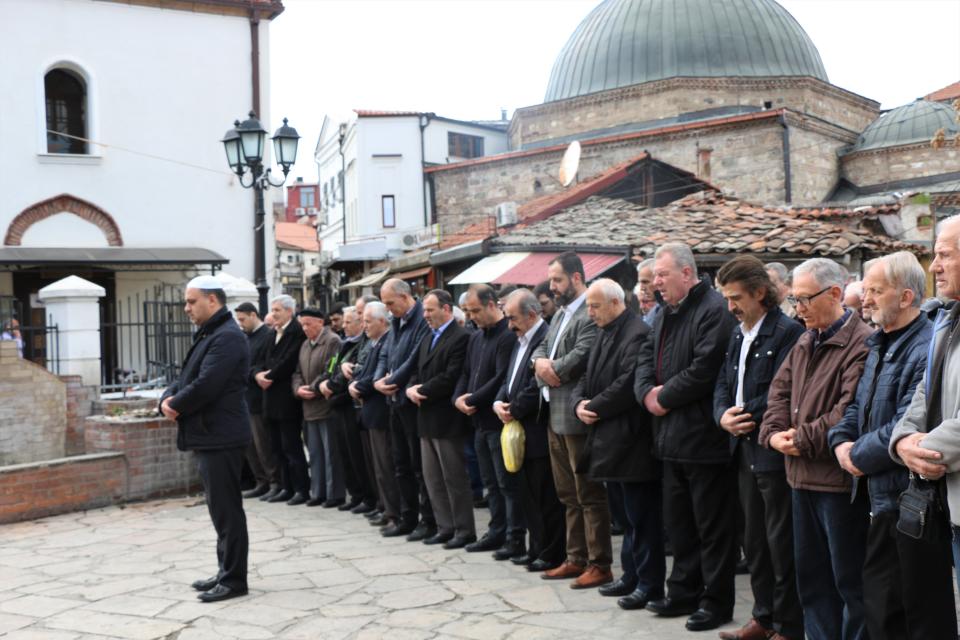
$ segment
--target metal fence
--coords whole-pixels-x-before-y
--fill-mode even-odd
[[[60,359],[59,328],[49,317],[46,323],[38,325],[25,324],[19,300],[12,296],[0,296],[0,339],[17,341],[20,356],[45,368],[55,374],[60,374]]]

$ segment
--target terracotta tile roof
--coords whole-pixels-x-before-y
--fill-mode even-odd
[[[377,110],[372,110],[354,109],[354,113],[356,113],[358,117],[393,117],[416,116],[422,115],[425,112],[413,111],[399,111]]]
[[[861,229],[853,229],[816,219],[802,218],[791,211],[739,201],[711,190],[683,198],[664,207],[648,209],[625,200],[595,196],[555,214],[547,220],[524,225],[490,242],[495,245],[515,247],[586,247],[631,248],[644,255],[652,255],[657,246],[669,241],[684,241],[697,254],[724,254],[742,252],[765,254],[796,254],[814,256],[841,256],[857,250],[870,254],[883,253],[904,249],[923,254],[926,249]]]
[[[931,93],[924,97],[929,101],[945,101],[960,98],[960,81],[958,81]]]
[[[275,226],[275,239],[278,245],[282,244],[288,246],[284,248],[293,248],[305,251],[319,252],[320,248],[316,230],[312,225],[308,225],[289,222],[277,222]]]
[[[635,132],[597,138],[581,141],[583,147],[658,136],[687,131],[767,119],[777,118],[786,112],[785,108],[717,118],[667,126]],[[427,173],[432,173],[471,166],[562,151],[566,148],[568,144],[561,144],[533,149],[509,152],[501,154],[486,156],[460,162],[433,166],[423,169]]]
[[[891,214],[898,215],[900,210],[900,203],[891,203],[870,206],[848,207],[795,208],[781,208],[782,211],[789,212],[799,217],[809,219],[837,219],[870,218],[880,215]]]

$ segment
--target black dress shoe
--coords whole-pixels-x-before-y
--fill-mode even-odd
[[[518,558],[526,555],[525,543],[521,540],[513,540],[505,544],[493,553],[493,558],[498,561],[502,561],[514,558]]]
[[[354,514],[366,514],[377,511],[375,505],[370,505],[362,502],[350,509],[350,512]]]
[[[528,553],[519,556],[510,558],[511,563],[518,566],[526,566],[532,563],[536,559]]]
[[[685,625],[687,630],[692,631],[702,631],[715,629],[731,620],[732,616],[723,616],[705,609],[699,608],[689,617]]]
[[[383,512],[376,509],[372,511],[364,514],[364,517],[370,520],[374,520],[379,518],[383,516]]]
[[[337,499],[329,500],[325,501],[322,505],[323,508],[328,509],[339,507],[345,503],[345,499],[341,498],[342,499]]]
[[[476,541],[476,536],[471,534],[472,535],[459,535],[454,537],[450,540],[443,544],[443,548],[450,550],[457,549],[469,546],[472,543]]]
[[[698,608],[697,602],[691,601],[675,601],[668,597],[659,599],[648,602],[646,609],[662,617],[675,617],[693,614]]]
[[[561,562],[549,562],[539,558],[534,560],[526,566],[527,571],[532,572],[541,572],[553,569],[560,566]]]
[[[611,536],[620,536],[624,535],[624,528],[618,524],[611,524],[610,530]]]
[[[285,490],[283,490],[276,493],[266,501],[272,503],[285,502],[291,499],[294,495],[293,493]]]
[[[423,542],[426,545],[433,545],[446,543],[454,537],[453,531],[449,532],[438,532],[432,536],[424,539]]]
[[[603,585],[598,588],[598,592],[603,596],[612,597],[628,596],[626,595],[633,593],[636,587],[632,582],[628,582],[621,578],[613,582]]]
[[[303,493],[297,492],[285,503],[289,506],[296,506],[301,505],[306,503],[308,499]]]
[[[243,493],[243,497],[247,499],[258,498],[266,494],[270,491],[269,485],[257,485],[256,487]]]
[[[203,602],[216,602],[242,596],[248,593],[247,589],[234,589],[222,584],[218,584],[209,590],[197,596]]]
[[[392,521],[384,515],[381,514],[380,516],[374,519],[369,520],[369,525],[377,527],[383,527],[389,525]]]
[[[498,549],[503,546],[504,542],[503,539],[500,539],[486,535],[484,535],[481,539],[466,546],[466,551],[471,552],[478,552],[493,551]]]
[[[406,541],[413,542],[421,541],[436,535],[437,531],[436,527],[431,527],[429,524],[421,523],[406,537]]]
[[[311,498],[305,502],[307,507],[314,507],[323,505],[326,499],[318,497],[319,498]]]
[[[356,507],[361,503],[361,499],[352,499],[349,501],[345,501],[345,503],[338,506],[338,511],[350,511]]]
[[[219,576],[214,576],[204,580],[198,580],[194,581],[191,585],[193,589],[203,592],[211,589],[217,585],[219,581]]]
[[[381,531],[381,535],[384,537],[394,537],[405,536],[414,530],[414,525],[409,525],[391,524]]]
[[[644,609],[647,605],[651,598],[649,596],[647,592],[637,589],[631,593],[618,599],[617,603],[620,608],[627,610]]]
[[[282,490],[278,487],[272,487],[269,491],[259,498],[260,501],[266,502]]]
[[[473,504],[475,509],[486,509],[489,505],[488,500],[485,496],[483,497],[474,499]]]

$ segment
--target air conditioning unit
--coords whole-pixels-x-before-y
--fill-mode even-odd
[[[404,249],[411,249],[417,247],[419,244],[419,239],[416,235],[410,234],[403,235],[401,240],[401,244]]]
[[[518,219],[517,210],[517,204],[514,202],[505,202],[497,205],[496,210],[496,224],[498,228],[504,226],[516,224]]]
[[[298,207],[295,209],[295,213],[297,217],[301,217],[305,215],[306,211],[304,207]]]
[[[307,209],[307,214],[311,216],[315,216],[318,212],[317,208],[313,207],[311,207]]]

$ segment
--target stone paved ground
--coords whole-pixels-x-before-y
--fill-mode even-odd
[[[217,604],[200,604],[188,583],[215,572],[214,534],[204,505],[194,498],[158,501],[68,515],[0,527],[0,636],[13,639],[54,640],[105,638],[204,640],[223,638],[377,639],[474,638],[480,640],[554,638],[716,638],[715,632],[692,634],[683,629],[683,619],[659,620],[647,612],[626,612],[594,591],[580,592],[569,589],[566,582],[548,582],[513,565],[493,561],[489,555],[440,550],[396,539],[383,539],[362,517],[328,510],[246,501],[251,539],[250,596]],[[749,615],[749,594],[745,577],[738,576],[736,622]],[[483,513],[477,512],[478,523],[487,523]]]

